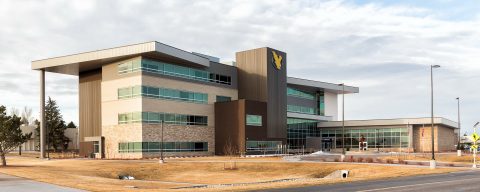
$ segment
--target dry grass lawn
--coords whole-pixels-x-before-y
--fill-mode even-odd
[[[459,157],[455,154],[436,154],[435,159],[440,162],[461,163],[473,163],[473,158],[472,154],[463,154],[463,155]],[[397,159],[408,160],[427,161],[431,159],[431,158],[430,154],[418,154],[414,155],[395,155],[382,157],[378,158],[384,160],[386,159],[399,160]],[[477,160],[480,160],[480,156],[477,156]]]
[[[213,184],[236,183],[263,181],[291,178],[321,178],[336,170],[346,169],[351,171],[350,178],[345,180],[332,179],[326,180],[300,181],[260,185],[252,185],[244,187],[232,187],[216,189],[194,189],[200,191],[223,190],[246,190],[277,187],[288,187],[357,180],[374,179],[403,176],[450,172],[459,169],[444,168],[432,170],[427,168],[360,164],[316,163],[308,163],[302,162],[296,163],[284,162],[279,158],[237,158],[233,160],[226,157],[210,157],[179,159],[168,159],[166,164],[159,164],[153,160],[82,160],[76,159],[54,160],[49,161],[25,157],[11,157],[7,160],[10,166],[5,168],[0,168],[0,172],[50,183],[93,191],[125,191],[132,190],[124,186],[135,186],[139,188],[134,191],[157,191],[161,190],[184,191],[192,191],[192,189],[186,190],[174,190],[173,188],[198,184]],[[128,174],[133,176],[138,180],[126,181],[118,180],[118,174]],[[224,170],[224,166],[232,165],[231,161],[236,161],[237,170]]]

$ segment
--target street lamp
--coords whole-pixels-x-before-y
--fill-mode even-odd
[[[161,156],[159,162],[160,163],[162,164],[165,163],[164,160],[163,152],[164,150],[164,138],[163,140],[164,136],[164,120],[161,120],[161,144],[160,149],[161,147],[160,152]]]
[[[343,159],[345,154],[346,154],[345,147],[345,96],[345,85],[346,84],[342,83],[338,85],[341,86],[342,86],[342,148],[342,155]]]
[[[430,168],[434,168],[436,167],[435,160],[434,143],[434,100],[433,81],[433,70],[434,68],[438,68],[441,66],[439,65],[431,65],[431,138],[432,158],[430,162]]]
[[[460,141],[461,124],[460,121],[460,97],[458,97],[456,98],[457,102],[457,106],[458,122],[457,121],[458,125],[458,134],[457,151],[457,156],[461,156],[460,145],[461,144]]]
[[[477,127],[480,123],[480,122],[478,122],[473,126],[474,132],[472,136],[472,141],[473,143],[471,148],[473,148],[473,164],[472,168],[477,168],[476,158],[477,154],[478,147],[477,145],[477,141],[478,139],[476,137],[477,133],[476,135],[476,129]]]

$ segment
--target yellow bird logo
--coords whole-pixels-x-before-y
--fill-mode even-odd
[[[277,53],[276,52],[272,50],[273,58],[274,63],[273,61],[273,63],[275,67],[279,70],[281,69],[282,63],[282,59],[283,59],[281,55],[277,55]]]

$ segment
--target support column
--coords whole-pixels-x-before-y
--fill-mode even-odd
[[[45,72],[42,68],[42,70],[40,70],[40,158],[43,159],[46,157],[45,154],[45,138],[46,133],[45,129],[46,125],[45,120]]]

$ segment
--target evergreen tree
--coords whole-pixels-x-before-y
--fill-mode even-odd
[[[58,147],[59,147],[63,146],[64,140],[65,139],[64,132],[66,128],[65,121],[64,121],[59,109],[57,105],[55,100],[52,100],[49,96],[45,109],[45,119],[47,131],[47,144],[48,148],[46,149],[49,149],[53,147],[54,151],[57,151]]]
[[[32,133],[27,134],[23,134],[20,128],[21,122],[21,118],[14,114],[7,116],[6,113],[6,107],[0,105],[0,157],[2,161],[2,166],[6,166],[6,160],[5,155],[16,148],[23,143],[27,141],[31,137]]]
[[[35,149],[36,151],[40,151],[40,121],[36,119],[35,118],[34,125],[36,126],[35,131]]]
[[[77,127],[73,122],[72,120],[69,124],[68,122],[67,128],[77,128]]]

